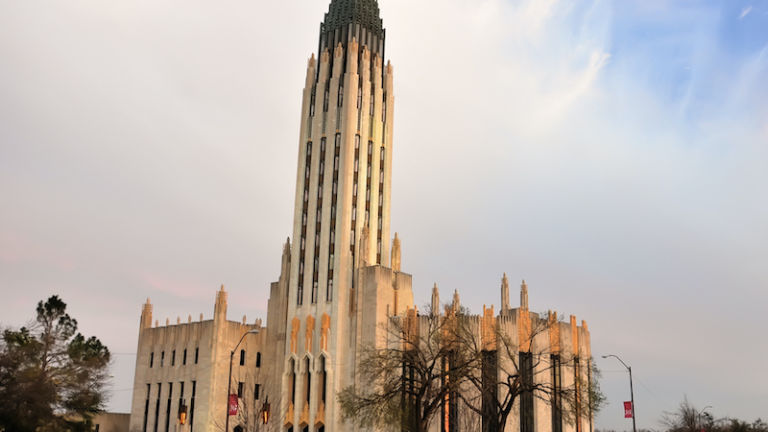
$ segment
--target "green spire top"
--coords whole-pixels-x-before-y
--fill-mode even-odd
[[[340,29],[345,29],[350,24],[359,24],[369,32],[381,38],[383,35],[383,24],[380,17],[379,8],[376,0],[332,0],[329,8],[329,12],[325,14],[325,19],[323,25],[324,32],[330,32]]]

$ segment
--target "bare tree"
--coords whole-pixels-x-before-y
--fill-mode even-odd
[[[364,347],[358,367],[360,383],[346,388],[338,395],[343,417],[361,427],[401,425],[401,431],[425,432],[442,407],[445,400],[459,391],[463,378],[474,363],[474,359],[457,349],[452,340],[453,331],[449,330],[453,324],[453,320],[431,316],[419,316],[413,309],[404,317],[393,317],[383,329],[387,339],[384,347]]]
[[[598,380],[600,373],[590,358],[582,363],[577,355],[553,352],[548,344],[544,347],[536,348],[535,339],[548,331],[551,322],[541,319],[534,319],[527,336],[516,342],[498,326],[489,330],[494,333],[483,338],[479,329],[474,326],[460,323],[453,328],[461,351],[474,360],[463,379],[467,386],[459,395],[463,403],[482,420],[482,432],[502,432],[506,429],[507,421],[517,403],[522,407],[521,420],[523,430],[533,430],[533,400],[537,399],[549,405],[553,411],[553,417],[561,426],[552,425],[555,431],[562,430],[562,422],[574,423],[581,418],[591,418],[604,403],[605,399],[599,388]],[[573,383],[563,386],[563,370],[573,371]]]
[[[600,374],[591,359],[579,359],[577,355],[553,354],[548,345],[536,352],[532,351],[535,339],[549,328],[547,320],[537,319],[525,338],[516,342],[495,325],[488,333],[477,318],[458,308],[447,308],[445,315],[416,316],[413,310],[404,318],[394,317],[384,329],[387,339],[383,346],[364,348],[359,365],[360,382],[343,390],[339,397],[344,417],[362,427],[400,424],[404,431],[424,432],[432,421],[439,418],[448,424],[460,425],[467,430],[482,430],[486,432],[503,432],[517,402],[529,408],[532,416],[534,398],[552,406],[554,417],[572,423],[581,418],[592,418],[605,401],[596,381]],[[563,369],[573,371],[573,379],[565,386],[561,378]],[[530,430],[534,430],[530,417]]]

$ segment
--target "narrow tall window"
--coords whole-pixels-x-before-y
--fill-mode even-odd
[[[296,380],[295,363],[292,358],[290,361],[290,398],[291,403],[295,405],[296,400]]]
[[[520,432],[534,432],[534,406],[533,383],[533,372],[532,353],[528,352],[519,352],[519,363],[521,382],[520,409]]]
[[[147,432],[147,428],[149,411],[150,396],[151,388],[151,384],[146,384],[146,396],[144,412],[143,421],[143,425],[142,430],[143,432]]]
[[[327,83],[325,88],[324,95],[323,109],[325,113],[326,112],[328,111],[329,101],[329,84],[331,83]]]
[[[304,197],[302,209],[302,218],[306,218],[309,201],[310,173],[312,157],[312,142],[308,141],[306,147],[305,166]],[[305,241],[307,228],[306,224],[303,224],[301,231],[301,241],[302,247],[300,251],[300,260],[298,284],[297,295],[297,305],[299,306],[303,305],[304,279],[304,266],[306,250],[303,246]]]
[[[187,350],[186,347],[183,351],[183,354],[182,365],[186,365],[187,361]]]
[[[307,357],[305,367],[306,365],[306,390],[305,392],[307,405],[308,404],[310,403],[311,377],[312,379],[311,368],[311,363],[309,357],[308,359]]]
[[[355,135],[354,164],[353,185],[352,208],[352,220],[350,242],[350,248],[353,266],[355,262],[355,240],[356,224],[357,204],[358,196],[357,192],[359,173],[359,159],[360,135]],[[352,285],[354,288],[354,277],[353,279]]]
[[[259,352],[257,352],[256,361],[256,367],[259,368],[261,367],[261,353]]]
[[[245,359],[246,355],[245,354],[245,350],[241,350],[240,353],[240,360],[239,362],[240,366],[246,365],[245,364]]]
[[[413,431],[419,429],[418,422],[419,418],[418,414],[421,410],[417,395],[418,389],[416,383],[416,374],[413,357],[417,354],[411,351],[407,351],[403,354],[402,377],[402,385],[401,406],[404,414],[401,421],[401,429]]]
[[[324,404],[326,403],[327,389],[327,376],[326,363],[326,359],[323,355],[321,358],[321,379],[320,383],[321,387],[320,392],[320,399]]]
[[[242,398],[243,397],[244,383],[239,381],[237,389],[237,394],[238,398]]]
[[[377,215],[378,219],[377,230],[377,263],[381,264],[382,255],[383,223],[384,186],[384,178],[386,154],[384,146],[380,146],[379,178],[378,201],[378,208]]]
[[[180,415],[181,413],[182,408],[184,405],[184,391],[185,383],[180,381],[179,385],[180,389],[179,393],[177,411]]]
[[[194,363],[197,364],[198,364],[199,354],[199,348],[195,348],[195,356]]]
[[[446,398],[442,401],[441,432],[452,432],[458,430],[458,394],[455,390],[447,393]],[[442,386],[452,386],[457,382],[458,378],[456,372],[457,367],[456,360],[456,352],[449,352],[443,359],[442,364],[444,375],[442,381]]]
[[[551,406],[552,426],[551,428],[552,432],[562,432],[562,386],[561,363],[560,355],[555,354],[550,355],[551,367],[551,379],[552,391],[550,404]]]
[[[371,182],[372,160],[373,142],[369,140],[368,145],[367,161],[366,184],[366,192],[365,215],[365,219],[364,221],[367,227],[369,220],[370,204]],[[367,256],[362,258],[367,259]],[[367,240],[370,241],[370,239]]]
[[[172,351],[171,362],[171,366],[175,366],[175,357],[176,351],[174,350]]]
[[[155,407],[155,414],[153,426],[153,431],[156,432],[158,431],[159,423],[159,418],[161,398],[162,384],[158,382],[157,387],[157,395]]]
[[[149,367],[151,368],[153,367],[154,359],[154,352],[151,352],[150,354],[150,358]]]
[[[497,351],[482,351],[482,413],[483,431],[488,432],[498,432],[498,427],[497,402],[498,400],[498,362]]]
[[[165,432],[170,432],[170,427],[171,409],[173,390],[173,383],[169,383],[169,390],[167,402],[165,422]]]
[[[309,114],[310,116],[314,116],[315,112],[315,108],[316,90],[316,85],[312,90],[310,101]]]
[[[190,412],[189,417],[190,431],[192,430],[194,421],[195,404],[196,390],[196,381],[192,381],[192,388],[190,402]]]
[[[257,400],[259,399],[260,393],[260,384],[255,384],[254,393],[254,399]]]
[[[161,353],[161,358],[160,367],[163,367],[164,365],[165,352],[163,350]]]
[[[311,299],[312,304],[316,304],[318,299],[319,275],[319,266],[318,266],[320,251],[320,236],[322,227],[321,218],[322,214],[323,198],[322,194],[324,181],[326,150],[327,139],[323,137],[320,144],[320,157],[318,173],[318,186],[316,210],[317,217],[315,223],[314,265],[313,268]]]

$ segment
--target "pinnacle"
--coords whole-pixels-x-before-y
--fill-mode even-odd
[[[325,16],[324,26],[326,31],[330,31],[345,27],[351,23],[359,24],[375,34],[381,35],[383,31],[382,21],[380,17],[378,4],[376,0],[332,0],[328,12]]]

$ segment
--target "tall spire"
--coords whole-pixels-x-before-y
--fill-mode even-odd
[[[440,310],[439,290],[436,282],[432,290],[431,305],[431,315],[436,316],[440,314]]]
[[[397,232],[395,235],[392,245],[391,262],[391,266],[393,271],[397,272],[401,271],[401,243]]]
[[[456,289],[454,293],[453,298],[452,308],[454,313],[458,313],[460,306],[460,300],[458,290]]]
[[[503,314],[510,310],[510,308],[509,280],[508,279],[506,273],[504,273],[502,278],[501,285],[501,309],[500,313]]]
[[[523,309],[528,310],[528,289],[525,280],[523,280],[521,285],[520,298],[520,308]]]
[[[146,303],[142,307],[140,322],[140,329],[144,329],[151,328],[153,307],[151,303],[149,298],[147,298]]]
[[[226,321],[227,312],[227,293],[225,290],[224,285],[221,285],[221,289],[217,293],[216,297],[216,301],[214,311],[214,320]]]

